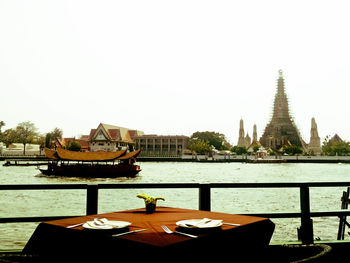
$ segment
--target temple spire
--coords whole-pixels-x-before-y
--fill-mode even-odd
[[[253,143],[258,141],[257,136],[257,128],[256,124],[254,124],[253,129]]]
[[[284,144],[289,143],[300,147],[305,148],[305,144],[300,135],[299,132],[292,119],[289,112],[289,105],[287,96],[285,92],[284,76],[282,70],[279,70],[278,73],[277,86],[277,90],[275,96],[273,108],[273,113],[272,118],[270,122],[266,127],[264,132],[260,140],[261,144],[265,147],[269,147],[276,150],[280,149]]]
[[[244,131],[243,119],[241,119],[240,122],[239,132],[239,136],[237,146],[241,147],[245,147],[246,146],[245,142]]]
[[[284,79],[282,70],[279,70],[279,74],[277,82],[277,91],[275,95],[274,106],[272,119],[276,120],[277,119],[291,119],[289,112],[289,108],[287,94],[286,96],[285,90]]]
[[[282,78],[283,78],[283,71],[281,69],[277,72],[279,73],[279,77]]]
[[[322,151],[321,145],[320,142],[320,138],[318,134],[317,126],[314,116],[311,121],[310,140],[308,147],[308,151],[313,154],[318,155],[320,155]]]

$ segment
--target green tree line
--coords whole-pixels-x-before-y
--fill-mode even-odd
[[[193,133],[191,137],[190,137],[188,149],[197,153],[198,154],[209,154],[215,150],[221,151],[224,150],[230,150],[231,146],[227,140],[224,134],[223,134],[216,132],[212,132],[208,131],[202,132],[196,131],[198,132]]]
[[[350,155],[350,142],[345,141],[341,140],[335,140],[329,139],[329,136],[326,136],[325,140],[323,142],[322,150],[325,155],[334,156],[336,155],[341,156]]]
[[[224,150],[228,150],[237,154],[237,155],[248,154],[248,150],[246,147],[236,146],[232,146],[226,139],[225,135],[221,134],[221,133],[205,131],[206,132],[200,132],[196,131],[198,132],[193,133],[191,137],[190,137],[188,149],[197,153],[198,154],[211,154],[215,150],[221,151]],[[303,153],[303,151],[300,147],[293,145],[285,146],[283,150],[282,154],[294,155]],[[259,146],[254,146],[253,151],[254,153],[258,151]],[[272,152],[273,155],[277,153]]]
[[[6,124],[2,121],[0,121],[0,142],[3,142],[7,147],[13,143],[22,143],[24,147],[23,155],[25,153],[27,144],[39,144],[41,148],[47,147],[51,149],[56,139],[57,138],[61,138],[63,134],[62,129],[56,128],[52,131],[45,134],[40,134],[37,130],[35,124],[29,121],[25,121],[20,123],[14,128],[7,129],[2,132],[2,128]]]

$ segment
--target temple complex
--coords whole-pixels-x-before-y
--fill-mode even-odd
[[[314,155],[322,155],[322,149],[316,123],[315,118],[312,118],[311,122],[310,141],[307,145],[302,138],[289,112],[289,108],[288,99],[286,94],[283,74],[282,70],[279,70],[279,74],[277,82],[277,89],[274,100],[272,118],[265,128],[260,140],[258,140],[256,124],[253,128],[253,138],[251,139],[248,134],[244,137],[244,132],[243,119],[240,120],[239,137],[237,146],[246,147],[249,152],[253,152],[259,147],[263,146],[267,150],[283,151],[283,148],[289,146],[294,145],[300,147],[304,151]],[[334,140],[338,139],[336,135]]]
[[[297,128],[290,115],[289,110],[288,100],[287,96],[285,92],[284,79],[282,70],[279,70],[279,74],[277,86],[277,90],[274,101],[273,110],[273,115],[270,122],[267,125],[261,138],[260,139],[260,143],[266,148],[270,148],[275,150],[279,150],[283,146],[287,144],[295,145],[300,147],[304,150],[306,149],[306,145],[301,136]]]
[[[320,142],[320,138],[318,134],[317,126],[316,122],[314,118],[312,118],[311,122],[310,141],[308,145],[308,150],[309,152],[314,154],[315,155],[320,155],[322,151],[321,145]]]

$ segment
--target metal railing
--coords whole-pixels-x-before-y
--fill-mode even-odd
[[[162,184],[158,183],[138,184],[41,184],[19,185],[0,185],[0,190],[74,190],[79,189],[86,190],[86,215],[98,214],[98,193],[100,189],[139,189],[162,188],[167,189],[182,188],[180,189],[193,188],[199,190],[198,205],[199,210],[211,211],[211,189],[216,188],[299,188],[300,204],[300,212],[268,213],[255,213],[243,214],[272,218],[301,218],[301,225],[298,231],[299,239],[305,244],[310,244],[314,242],[312,217],[338,217],[350,215],[350,210],[310,212],[310,188],[327,187],[346,187],[350,186],[350,182],[306,182],[304,183],[210,183],[206,184],[200,183],[168,183]],[[0,223],[27,222],[37,222],[72,217],[74,216],[48,216],[44,217],[22,217],[0,218]]]

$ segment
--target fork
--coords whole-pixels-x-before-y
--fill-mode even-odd
[[[193,238],[197,238],[198,236],[185,233],[177,231],[173,231],[168,228],[167,226],[163,225],[161,226],[164,231],[169,234],[170,234],[174,233],[179,234]]]

